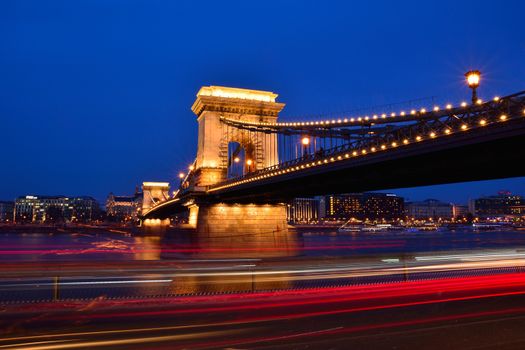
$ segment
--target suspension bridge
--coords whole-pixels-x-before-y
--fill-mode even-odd
[[[525,118],[525,91],[487,101],[475,100],[471,103],[451,104],[377,114],[288,122],[278,122],[278,115],[285,105],[276,101],[277,94],[271,92],[213,86],[201,88],[192,107],[199,125],[197,155],[188,173],[181,177],[180,188],[171,195],[164,194],[161,199],[149,201],[143,209],[144,223],[157,223],[178,212],[189,211],[190,222],[200,233],[254,232],[286,230],[285,202],[296,197],[351,192],[356,192],[520,176],[524,176]]]

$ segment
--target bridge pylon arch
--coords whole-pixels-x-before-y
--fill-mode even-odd
[[[229,160],[228,145],[232,142],[238,142],[244,149],[249,151],[249,170],[257,170],[278,164],[277,137],[275,133],[269,134],[232,127],[227,125],[224,120],[234,120],[249,123],[277,123],[278,114],[286,105],[275,101],[278,95],[273,92],[217,86],[205,86],[200,89],[191,110],[197,115],[198,126],[198,141],[197,154],[194,173],[194,190],[198,191],[226,179]]]

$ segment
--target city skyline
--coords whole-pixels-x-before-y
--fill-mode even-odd
[[[342,5],[337,12],[330,3],[322,7],[313,2],[295,3],[268,2],[265,7],[239,2],[221,4],[207,3],[208,9],[201,20],[216,24],[214,32],[193,23],[185,13],[191,9],[190,3],[167,4],[168,8],[131,1],[122,12],[114,2],[69,2],[56,7],[27,2],[2,3],[2,13],[0,69],[4,77],[0,87],[0,107],[4,115],[1,148],[13,150],[3,160],[4,170],[0,175],[1,182],[0,199],[10,199],[24,193],[51,194],[57,193],[88,194],[100,200],[110,192],[126,193],[144,180],[167,180],[174,183],[178,173],[187,169],[195,150],[197,123],[189,108],[200,86],[211,84],[274,90],[285,105],[281,121],[327,114],[418,99],[421,107],[431,107],[432,103],[459,102],[470,97],[462,75],[468,69],[479,68],[483,73],[479,96],[486,99],[520,90],[524,72],[525,48],[518,29],[520,11],[508,12],[501,7],[473,6],[474,2],[383,5],[384,11],[374,13],[363,4]],[[470,196],[494,193],[501,189],[524,194],[524,178],[407,189],[385,189],[413,199],[434,197],[450,201],[465,201]],[[423,34],[413,30],[414,26],[426,25],[427,15],[455,25],[430,27]],[[490,20],[493,25],[472,30],[466,15],[481,22]],[[296,13],[296,21],[289,22],[286,13]],[[519,9],[525,5],[515,0],[513,7]],[[249,18],[237,15],[244,12],[253,14]]]
[[[401,189],[387,189],[379,191],[372,191],[369,193],[392,193],[403,198],[407,201],[421,201],[427,199],[435,199],[456,204],[468,204],[469,199],[496,195],[501,191],[507,191],[515,195],[521,196],[525,197],[525,182],[521,182],[516,186],[509,186],[505,179],[499,180],[475,181],[451,184],[427,186],[413,187]],[[100,198],[93,196],[88,193],[73,194],[51,193],[23,193],[18,195],[13,198],[0,198],[0,201],[12,201],[18,197],[30,195],[39,196],[54,196],[75,197],[90,196],[96,199],[102,206],[110,194],[118,196],[133,196],[134,190],[121,193],[112,191]],[[466,197],[463,197],[464,200],[455,200],[444,198],[440,193],[440,188],[445,187],[453,189],[459,187],[463,187],[478,188],[481,183],[487,183],[491,185],[488,189],[480,190],[480,192],[466,192]],[[335,194],[345,194],[343,193],[332,193]]]

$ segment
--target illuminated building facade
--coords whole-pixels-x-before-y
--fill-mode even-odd
[[[362,220],[369,219],[373,220],[382,219],[390,220],[404,217],[404,199],[393,194],[385,193],[353,193],[355,194],[332,195],[325,197],[325,211],[327,219],[340,220],[346,220],[352,218]]]
[[[525,200],[520,196],[512,194],[508,192],[502,191],[497,194],[499,195],[482,197],[477,199],[471,200],[469,204],[470,208],[476,216],[483,218],[488,217],[504,216],[508,215],[513,216],[518,216],[525,215]]]
[[[295,198],[291,203],[287,205],[287,218],[289,222],[294,223],[317,223],[320,218],[320,198]]]
[[[452,219],[454,216],[454,208],[453,204],[444,202],[434,199],[428,199],[423,201],[417,202],[413,202],[407,203],[406,208],[406,212],[408,217],[416,219]]]
[[[117,196],[112,193],[109,194],[106,201],[106,209],[108,220],[112,221],[121,222],[131,222],[136,221],[141,212],[143,197],[143,193],[138,191],[136,188],[135,194],[131,196]]]
[[[11,222],[13,221],[14,207],[14,202],[10,201],[0,201],[0,222]]]
[[[26,195],[18,197],[15,201],[14,208],[14,218],[15,222],[24,223],[47,223],[70,222],[90,222],[100,217],[100,208],[98,203],[94,198],[85,196],[81,197],[51,196]]]

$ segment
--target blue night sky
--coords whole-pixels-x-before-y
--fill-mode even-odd
[[[118,194],[131,194],[143,180],[171,180],[193,160],[196,149],[197,123],[190,109],[199,88],[204,85],[222,85],[275,91],[287,105],[281,116],[282,120],[344,111],[423,98],[430,107],[433,101],[458,103],[470,97],[462,76],[470,68],[480,69],[484,73],[479,93],[484,99],[525,89],[525,31],[523,27],[525,2],[519,1],[189,1],[78,0],[48,1],[2,0],[0,5],[0,147],[2,154],[0,177],[0,199],[11,199],[24,194],[91,195],[102,200],[111,191]],[[463,203],[470,197],[506,189],[525,195],[525,178],[398,190],[393,191],[414,200],[430,197]]]

